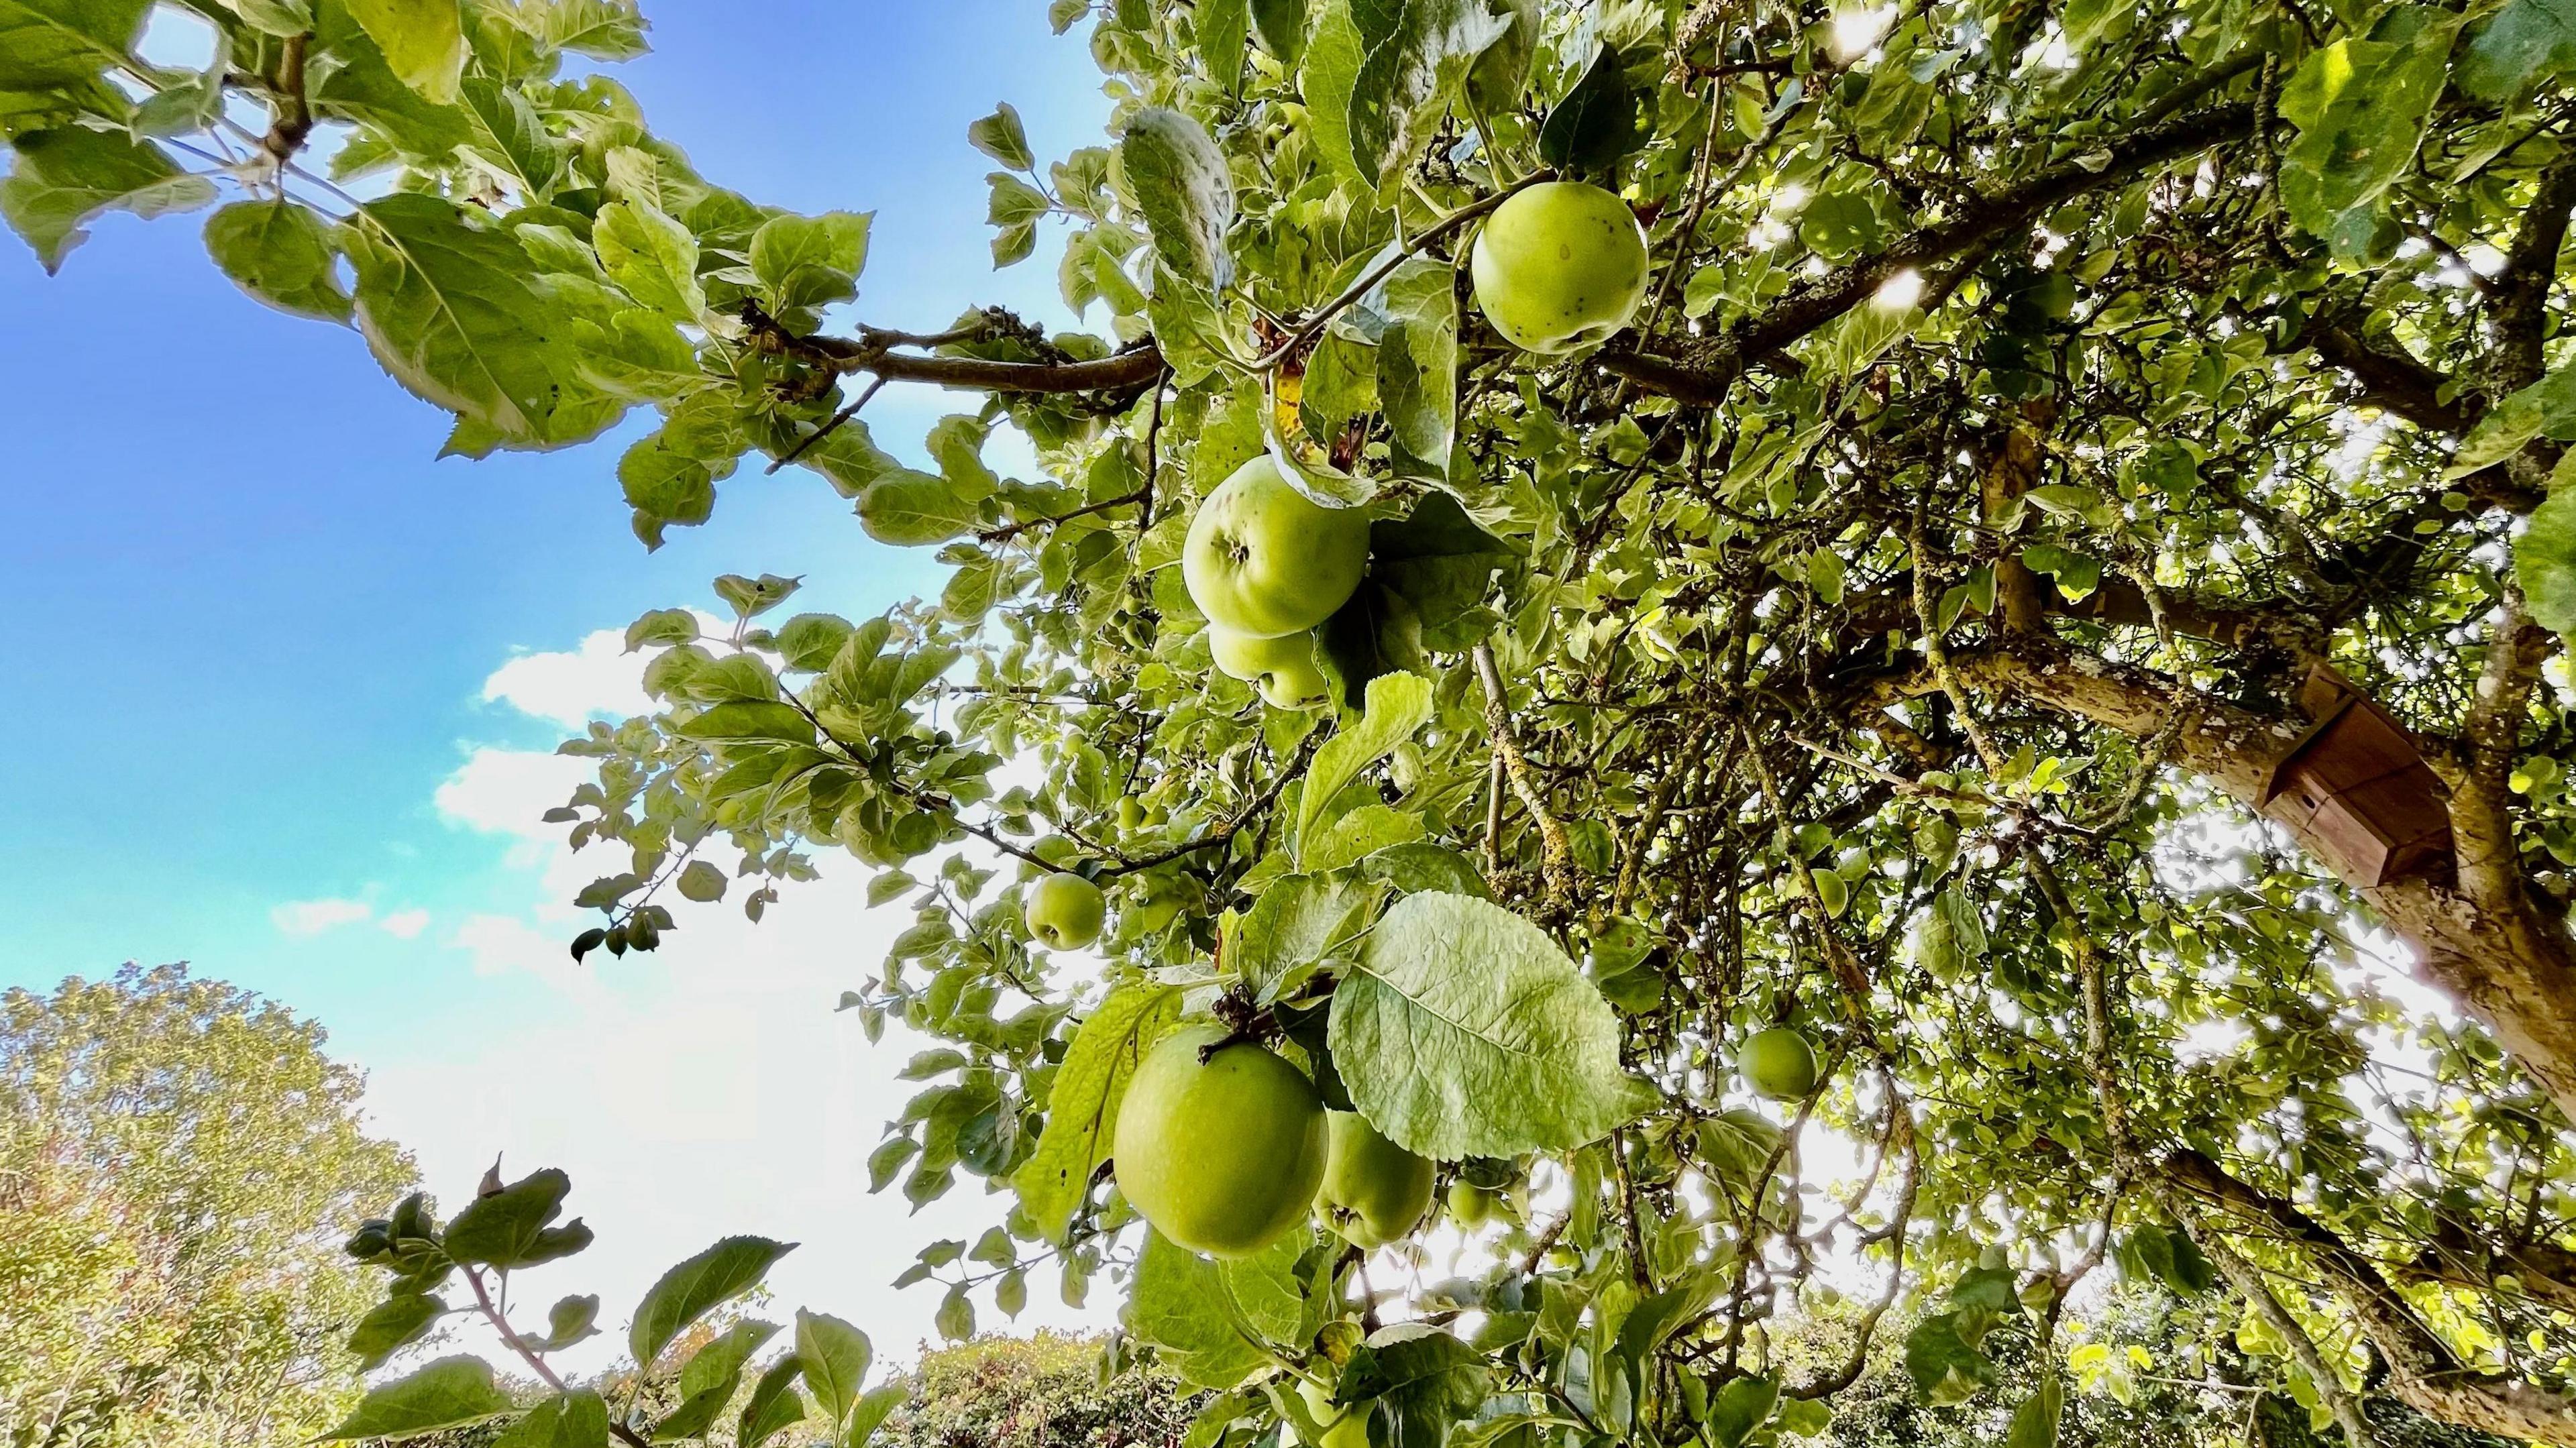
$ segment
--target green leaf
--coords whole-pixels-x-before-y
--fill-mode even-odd
[[[1620,1067],[1618,1022],[1610,1007],[1564,952],[1531,923],[1491,902],[1463,895],[1425,893],[1403,898],[1382,917],[1360,954],[1360,972],[1343,981],[1334,995],[1328,1040],[1344,1082],[1363,1114],[1392,1140],[1420,1154],[1443,1160],[1575,1148],[1598,1140],[1654,1103],[1654,1093]]]
[[[1131,981],[1112,990],[1078,1027],[1054,1076],[1044,1127],[1035,1152],[1011,1179],[1026,1215],[1048,1242],[1059,1244],[1098,1164],[1109,1155],[1117,1114],[1141,1056],[1180,1018],[1181,996],[1177,989]]]
[[[699,251],[696,238],[682,225],[649,204],[638,202],[610,202],[599,209],[592,237],[606,273],[635,300],[680,322],[695,324],[706,307],[706,298],[697,276]]]
[[[1377,385],[1392,444],[1390,460],[1397,474],[1435,482],[1446,479],[1455,432],[1457,399],[1457,311],[1454,270],[1446,264],[1415,258],[1398,267],[1383,285],[1389,322],[1377,348]]]
[[[896,1408],[902,1406],[909,1398],[909,1387],[901,1381],[881,1386],[865,1395],[854,1408],[839,1448],[864,1448],[876,1430]]]
[[[1389,755],[1432,717],[1433,706],[1430,681],[1409,673],[1390,673],[1372,679],[1366,687],[1366,704],[1358,720],[1326,742],[1317,752],[1309,768],[1299,804],[1298,833],[1301,848],[1330,817],[1328,812],[1336,795],[1364,771]]]
[[[1463,650],[1485,636],[1492,618],[1478,609],[1488,597],[1496,573],[1511,568],[1519,557],[1510,544],[1484,528],[1451,494],[1438,490],[1425,493],[1406,519],[1375,521],[1371,526],[1370,569],[1379,582],[1410,604],[1419,620],[1424,647],[1443,650]]]
[[[1385,887],[1340,876],[1292,875],[1274,881],[1238,924],[1225,961],[1254,992],[1257,1003],[1266,1004],[1292,994],[1327,958],[1350,951],[1385,893]]]
[[[1960,1335],[1957,1312],[1946,1312],[1922,1317],[1907,1337],[1903,1356],[1905,1369],[1925,1401],[1936,1407],[1955,1406],[1968,1400],[1997,1377],[1995,1365]]]
[[[316,1441],[411,1437],[442,1429],[483,1422],[515,1411],[515,1405],[495,1383],[491,1367],[477,1358],[456,1356],[439,1359],[404,1377],[370,1389],[346,1418]]]
[[[2052,1370],[2046,1372],[2035,1392],[2016,1409],[2012,1417],[2004,1448],[2057,1448],[2063,1401],[2063,1389],[2057,1374]]]
[[[1131,188],[1163,264],[1173,274],[1205,290],[1222,290],[1234,279],[1233,261],[1225,246],[1225,234],[1235,215],[1235,197],[1225,158],[1197,121],[1177,111],[1148,107],[1131,118],[1120,144],[1120,155]]]
[[[607,1407],[598,1393],[589,1389],[578,1389],[544,1400],[493,1440],[492,1448],[606,1448],[609,1436]]]
[[[1416,1323],[1392,1325],[1371,1336],[1346,1367],[1335,1400],[1354,1406],[1375,1398],[1379,1415],[1393,1430],[1389,1442],[1402,1445],[1440,1445],[1454,1425],[1471,1418],[1482,1404],[1490,1387],[1491,1370],[1482,1354],[1449,1333]]]
[[[72,128],[37,132],[14,139],[15,161],[11,174],[0,182],[0,214],[34,250],[48,273],[58,271],[65,256],[87,238],[85,224],[110,211],[121,210],[148,219],[209,204],[216,194],[210,181],[183,173],[159,148],[121,133]]]
[[[425,1336],[447,1309],[442,1299],[422,1293],[396,1292],[362,1318],[347,1340],[348,1350],[360,1358],[362,1369],[370,1371],[382,1365],[397,1349]]]
[[[879,477],[860,493],[857,510],[864,530],[877,541],[894,546],[920,546],[946,541],[968,531],[978,519],[977,507],[942,477],[900,467]]]
[[[204,232],[206,245],[218,268],[256,300],[284,312],[346,323],[353,305],[336,274],[338,251],[330,226],[311,208],[281,200],[235,202],[209,216]]]
[[[129,56],[139,39],[153,0],[0,0],[0,89],[43,91],[91,82]]]
[[[724,896],[729,881],[723,870],[710,862],[700,860],[691,862],[681,873],[675,883],[680,894],[686,899],[701,903],[720,901]]]
[[[567,383],[574,366],[553,306],[533,284],[527,255],[507,232],[471,224],[457,206],[439,197],[405,192],[366,204],[343,234],[357,274],[355,321],[382,366],[409,391],[512,440],[554,446],[593,436],[624,410],[571,405],[582,395]]]
[[[2347,213],[2372,206],[2412,165],[2447,74],[2449,50],[2462,17],[2430,5],[2401,5],[2380,20],[2368,40],[2348,37],[2312,53],[2281,91],[2280,112],[2300,129],[2298,137],[2283,151],[2280,179],[2282,199],[2293,220],[2313,234],[2328,236]]]
[[[2539,78],[2560,76],[2576,67],[2576,0],[2510,0],[2484,22],[2461,55],[2452,72],[2463,94],[2492,103],[2511,100]]]
[[[961,1283],[950,1288],[935,1316],[934,1324],[943,1338],[951,1342],[962,1342],[972,1337],[975,1330],[975,1310],[967,1288]]]
[[[835,211],[811,218],[786,214],[769,219],[754,233],[748,257],[769,308],[778,312],[817,308],[856,297],[856,280],[866,261],[872,214]]]
[[[530,1339],[529,1345],[539,1351],[558,1351],[598,1334],[595,1324],[600,1302],[597,1294],[565,1295],[549,1309],[549,1331],[542,1338]]]
[[[799,1356],[790,1355],[773,1364],[758,1380],[737,1422],[736,1448],[756,1448],[786,1428],[805,1419],[805,1405],[795,1386],[801,1370]]]
[[[701,1437],[736,1394],[748,1360],[777,1329],[773,1323],[744,1321],[733,1324],[692,1355],[683,1369],[677,1385],[680,1403],[653,1425],[651,1437],[657,1442]]]
[[[1493,7],[1505,15],[1508,26],[1505,34],[1484,48],[1472,64],[1464,87],[1469,104],[1486,117],[1500,116],[1518,108],[1529,77],[1539,37],[1541,16],[1539,0],[1493,0]]]
[[[1301,1338],[1312,1336],[1313,1324],[1307,1321],[1306,1287],[1297,1270],[1304,1255],[1314,1243],[1314,1233],[1302,1227],[1287,1233],[1252,1257],[1218,1261],[1217,1283],[1232,1311],[1238,1333],[1248,1328],[1253,1339],[1282,1347],[1299,1347]]]
[[[542,116],[520,87],[502,85],[476,76],[463,84],[460,98],[477,134],[468,149],[497,172],[515,179],[526,201],[541,202],[552,195],[566,168],[566,149],[548,131]]]
[[[1194,12],[1195,46],[1206,68],[1208,78],[1229,94],[1238,92],[1248,54],[1250,17],[1247,0],[1202,0]]]
[[[1358,73],[1365,58],[1363,39],[1352,13],[1352,0],[1321,0],[1309,33],[1299,74],[1299,91],[1309,111],[1309,122],[1316,147],[1337,172],[1361,179],[1361,173],[1352,153],[1350,109]]]
[[[1638,148],[1645,139],[1637,122],[1638,99],[1626,79],[1618,54],[1607,45],[1599,45],[1579,80],[1548,115],[1537,138],[1541,157],[1550,165],[1571,173],[1605,174],[1623,158]]]
[[[770,1267],[796,1245],[752,1236],[726,1237],[702,1252],[674,1266],[657,1281],[640,1304],[630,1330],[630,1352],[640,1371],[650,1371],[664,1348],[682,1331],[716,1306],[747,1293],[761,1281]]]
[[[628,61],[651,50],[644,36],[647,27],[635,0],[553,0],[534,14],[538,42],[549,50],[568,51],[604,61]]]
[[[1712,1403],[1705,1430],[1714,1448],[1742,1448],[1755,1431],[1770,1419],[1781,1395],[1778,1378],[1766,1375],[1731,1379],[1718,1392]]]
[[[561,1228],[551,1227],[570,1188],[569,1176],[557,1168],[537,1171],[493,1194],[482,1195],[460,1211],[447,1230],[443,1243],[450,1258],[461,1264],[481,1264],[506,1269],[535,1265],[573,1254],[589,1245],[592,1233],[577,1219]]]
[[[625,651],[631,653],[648,646],[694,642],[699,636],[699,626],[695,615],[684,609],[660,609],[647,612],[630,625],[625,634]]]
[[[1420,152],[1477,55],[1509,32],[1510,20],[1489,13],[1484,0],[1403,0],[1390,31],[1367,48],[1350,93],[1350,138],[1353,158],[1364,181],[1377,188],[1391,187]]]
[[[805,1382],[815,1395],[827,1423],[837,1426],[847,1417],[872,1362],[872,1346],[866,1334],[839,1317],[799,1310],[796,1320],[796,1360],[801,1363]]]
[[[975,148],[1011,170],[1026,171],[1033,169],[1035,162],[1020,116],[1014,107],[1006,101],[999,104],[995,112],[970,124],[967,138]]]
[[[1249,16],[1253,32],[1264,49],[1279,61],[1282,67],[1293,73],[1304,53],[1308,0],[1249,0]]]
[[[2444,477],[2454,479],[2509,459],[2538,437],[2546,436],[2561,440],[2576,438],[2576,363],[2553,370],[2537,382],[2505,397],[2487,412],[2456,448]]]
[[[1221,1390],[1233,1387],[1270,1362],[1269,1354],[1245,1336],[1237,1325],[1238,1314],[1229,1311],[1217,1265],[1150,1231],[1138,1260],[1126,1315],[1128,1330],[1162,1350],[1171,1369],[1190,1385]]]
[[[397,78],[434,104],[449,104],[458,100],[463,69],[469,53],[458,0],[341,0],[373,41]]]
[[[811,721],[792,705],[751,700],[739,700],[713,705],[673,730],[682,738],[720,741],[768,739],[811,744],[815,732]]]

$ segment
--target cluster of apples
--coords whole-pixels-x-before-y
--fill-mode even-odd
[[[1114,1127],[1113,1156],[1118,1187],[1131,1205],[1169,1240],[1196,1252],[1237,1259],[1256,1255],[1306,1219],[1320,1198],[1335,1228],[1356,1245],[1371,1248],[1408,1236],[1430,1210],[1437,1175],[1435,1163],[1391,1141],[1358,1113],[1329,1110],[1305,1074],[1273,1052],[1209,1022],[1176,1030],[1145,1054],[1131,1080]]]
[[[1314,631],[1352,596],[1367,564],[1368,523],[1358,510],[1318,505],[1293,485],[1270,456],[1244,463],[1198,506],[1181,557],[1190,596],[1209,621],[1209,647],[1218,670],[1256,685],[1265,701],[1282,709],[1313,709],[1329,702],[1329,686],[1316,660]],[[1554,354],[1600,343],[1626,325],[1645,295],[1649,261],[1644,233],[1628,205],[1603,187],[1573,182],[1542,182],[1517,190],[1484,222],[1473,245],[1470,267],[1480,308],[1503,337],[1524,350]]]

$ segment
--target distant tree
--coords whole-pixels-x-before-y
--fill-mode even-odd
[[[1122,1448],[1179,1444],[1198,1404],[1182,1396],[1175,1381],[1160,1372],[1128,1372],[1102,1379],[1102,1339],[1043,1331],[1031,1338],[984,1336],[928,1353],[907,1383],[912,1394],[881,1428],[877,1448]]]
[[[410,1158],[360,1129],[361,1075],[326,1058],[322,1028],[260,997],[169,964],[148,971],[129,965],[108,982],[69,978],[49,997],[17,988],[0,995],[0,1443],[10,1448],[245,1448],[302,1442],[329,1425],[358,1392],[358,1366],[338,1340],[369,1308],[371,1283],[339,1249],[349,1221],[412,1181]]]

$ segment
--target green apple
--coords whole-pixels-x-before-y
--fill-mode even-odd
[[[1253,637],[1211,622],[1208,630],[1210,653],[1219,671],[1238,679],[1256,682],[1263,699],[1275,707],[1291,710],[1307,710],[1328,704],[1331,690],[1315,661],[1315,638],[1309,631],[1269,638]]]
[[[1471,251],[1471,268],[1478,304],[1495,329],[1516,346],[1532,352],[1561,353],[1601,343],[1626,325],[1645,296],[1648,262],[1645,234],[1627,204],[1610,191],[1580,182],[1548,182],[1527,187],[1511,196],[1484,222]]]
[[[1335,1406],[1329,1391],[1310,1380],[1300,1379],[1297,1390],[1322,1432],[1315,1448],[1370,1448],[1368,1425],[1371,1409],[1367,1404],[1348,1407]],[[1286,1442],[1297,1442],[1293,1429],[1286,1437]]]
[[[1296,1068],[1265,1048],[1244,1042],[1224,1047],[1202,1062],[1201,1051],[1226,1038],[1224,1028],[1211,1024],[1183,1028],[1165,1037],[1139,1062],[1120,1109],[1113,1135],[1114,1176],[1124,1197],[1155,1229],[1180,1246],[1221,1258],[1253,1257],[1307,1217],[1324,1174],[1327,1115],[1313,1086]]]
[[[1040,879],[1025,890],[1022,903],[1024,918],[1032,934],[1053,950],[1077,950],[1088,946],[1099,938],[1105,920],[1106,903],[1103,891],[1094,883],[1074,873],[1058,871]]]
[[[1199,505],[1186,536],[1182,559],[1185,583],[1194,602],[1212,623],[1242,635],[1264,638],[1300,633],[1322,623],[1348,600],[1360,581],[1369,548],[1368,522],[1358,509],[1327,508],[1312,501],[1288,482],[1274,460],[1264,454],[1244,464]]]
[[[1738,1074],[1746,1086],[1759,1096],[1777,1102],[1802,1102],[1816,1090],[1819,1066],[1812,1046],[1803,1034],[1784,1025],[1756,1033],[1743,1044],[1737,1059]]]
[[[1388,1139],[1357,1112],[1329,1112],[1327,1163],[1322,1184],[1323,1200],[1354,1215],[1363,1231],[1352,1238],[1368,1248],[1409,1235],[1428,1209],[1434,1192],[1435,1164]]]
[[[1462,1179],[1452,1182],[1447,1195],[1448,1213],[1460,1228],[1473,1230],[1487,1221],[1500,1194]]]

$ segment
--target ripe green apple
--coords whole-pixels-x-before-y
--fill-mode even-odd
[[[1300,1379],[1297,1391],[1323,1432],[1315,1448],[1370,1448],[1368,1425],[1371,1409],[1367,1404],[1350,1407],[1336,1407],[1330,1392],[1312,1381]],[[1292,1429],[1284,1438],[1291,1443],[1298,1441]]]
[[[1436,1164],[1390,1141],[1357,1112],[1328,1112],[1328,1152],[1321,1192],[1325,1201],[1354,1215],[1363,1231],[1352,1238],[1366,1248],[1409,1235],[1428,1209],[1435,1187]]]
[[[1192,599],[1212,623],[1242,635],[1264,638],[1300,633],[1322,623],[1347,601],[1360,581],[1369,548],[1368,522],[1357,509],[1328,508],[1311,501],[1285,479],[1274,460],[1263,454],[1244,464],[1200,504],[1187,533],[1182,560],[1185,582]]]
[[[1253,637],[1211,622],[1208,632],[1211,655],[1218,669],[1233,678],[1256,682],[1263,699],[1275,707],[1290,710],[1313,709],[1329,702],[1330,688],[1315,661],[1313,634],[1302,632],[1271,638]]]
[[[1471,252],[1471,268],[1478,304],[1498,332],[1523,350],[1558,354],[1601,343],[1626,325],[1645,295],[1648,263],[1645,235],[1627,204],[1610,191],[1582,182],[1549,182],[1530,186],[1512,195],[1483,223]]]
[[[1269,1050],[1247,1042],[1228,1046],[1201,1063],[1200,1051],[1225,1038],[1224,1028],[1211,1024],[1177,1029],[1149,1051],[1134,1073],[1114,1126],[1114,1176],[1127,1201],[1167,1238],[1194,1251],[1228,1259],[1254,1256],[1307,1217],[1325,1170],[1326,1113],[1312,1084],[1294,1067]]]
[[[1032,934],[1053,950],[1077,950],[1088,946],[1099,938],[1105,919],[1106,903],[1103,891],[1096,884],[1073,873],[1059,871],[1044,877],[1025,889],[1022,912]]]
[[[1802,1033],[1783,1025],[1758,1032],[1743,1043],[1737,1061],[1739,1076],[1747,1087],[1763,1098],[1778,1102],[1802,1102],[1817,1089],[1818,1063],[1812,1046]]]

